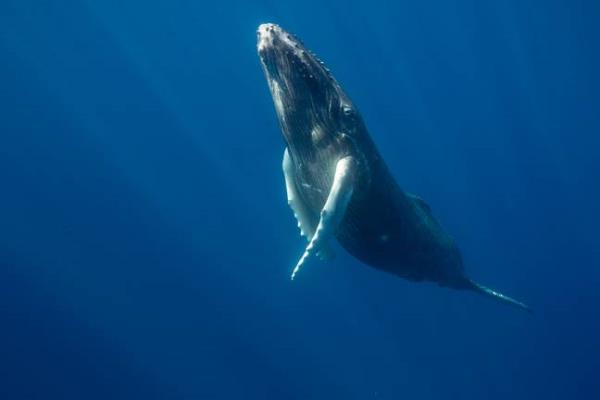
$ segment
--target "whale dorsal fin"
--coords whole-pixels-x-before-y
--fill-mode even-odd
[[[325,204],[321,211],[319,221],[314,234],[300,259],[296,265],[292,272],[291,279],[293,280],[300,269],[308,257],[321,248],[335,233],[338,227],[342,221],[354,190],[354,179],[356,166],[356,162],[350,155],[341,159],[337,162],[333,182]]]
[[[296,219],[301,235],[305,237],[309,243],[313,237],[317,227],[317,223],[310,213],[309,209],[300,196],[295,185],[296,180],[295,169],[287,148],[285,148],[282,167],[284,173],[288,203]],[[323,242],[317,252],[317,255],[324,261],[328,261],[334,258],[335,254],[329,242]]]

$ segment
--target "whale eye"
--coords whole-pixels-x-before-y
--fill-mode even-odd
[[[353,114],[353,111],[351,107],[347,105],[343,105],[342,107],[342,111],[344,115],[349,116]]]

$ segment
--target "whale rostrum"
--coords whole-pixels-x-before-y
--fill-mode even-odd
[[[291,280],[295,278],[310,257],[316,255],[325,260],[333,258],[332,241],[337,240],[345,250],[367,265],[413,281],[431,281],[450,288],[471,290],[526,310],[531,310],[525,304],[473,281],[466,274],[460,252],[454,241],[433,215],[430,206],[420,197],[403,191],[391,174],[370,136],[357,108],[322,62],[296,37],[275,24],[261,24],[257,32],[257,48],[286,145],[282,165],[288,201],[301,232],[308,242],[304,252],[292,271]]]

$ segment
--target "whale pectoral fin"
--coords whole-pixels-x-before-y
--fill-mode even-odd
[[[301,199],[297,191],[295,184],[295,173],[293,163],[289,155],[287,147],[284,152],[282,167],[285,179],[288,203],[296,219],[301,235],[305,237],[308,242],[310,242],[316,229],[316,224],[311,217],[307,207]],[[330,244],[326,242],[322,244],[317,252],[317,256],[324,261],[329,261],[335,257],[335,253]]]
[[[309,210],[303,202],[298,193],[295,184],[295,173],[294,166],[287,148],[285,148],[282,166],[285,179],[288,203],[296,219],[302,236],[306,237],[309,242],[314,235],[315,227],[311,220]]]
[[[320,214],[320,218],[316,230],[302,256],[296,265],[292,272],[291,279],[293,280],[301,267],[309,256],[323,248],[323,244],[327,242],[335,233],[345,214],[354,189],[354,179],[356,166],[356,162],[351,156],[347,156],[337,162],[333,182],[328,197]]]

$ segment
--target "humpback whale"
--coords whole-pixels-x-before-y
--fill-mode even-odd
[[[474,291],[526,310],[528,306],[523,303],[475,282],[466,275],[460,252],[452,237],[443,229],[424,200],[401,189],[386,165],[369,134],[358,109],[322,62],[295,36],[275,24],[260,24],[257,31],[257,50],[270,91],[286,145],[282,165],[288,201],[298,223],[301,235],[308,241],[306,249],[293,269],[291,276],[292,281],[309,258],[316,256],[326,260],[332,257],[331,243],[335,240],[349,253],[365,264],[412,281],[430,281],[446,287]]]

